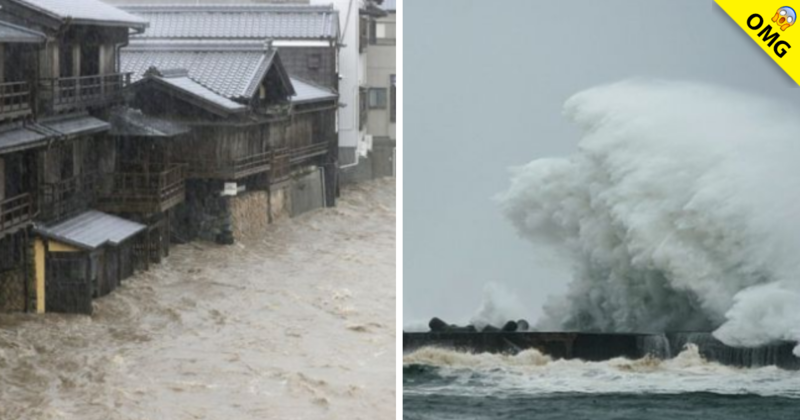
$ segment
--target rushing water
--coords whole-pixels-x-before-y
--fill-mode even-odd
[[[744,419],[797,419],[800,412],[800,372],[770,367],[744,369],[726,366],[704,360],[696,346],[690,345],[674,358],[666,360],[650,357],[637,360],[615,359],[604,362],[585,362],[578,360],[553,360],[532,349],[513,355],[471,354],[432,348],[424,348],[404,356],[404,418],[409,420],[436,419],[592,419],[671,420],[676,418],[713,420]]]
[[[322,210],[273,225],[268,230],[229,248],[201,242],[175,247],[166,263],[130,279],[112,295],[95,301],[95,316],[19,315],[0,316],[0,419],[345,419],[395,418],[395,186],[393,180],[382,180],[346,189],[338,208]]]

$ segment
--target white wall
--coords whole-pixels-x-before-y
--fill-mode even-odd
[[[371,147],[366,140],[365,132],[359,130],[359,87],[366,85],[366,54],[359,54],[359,10],[362,4],[362,0],[311,0],[311,4],[324,5],[333,3],[335,8],[339,11],[341,39],[341,43],[345,45],[341,48],[339,57],[340,87],[340,102],[345,105],[339,112],[339,148],[356,148],[363,157]],[[346,158],[343,153],[342,160]]]

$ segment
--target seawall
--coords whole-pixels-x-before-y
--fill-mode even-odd
[[[476,353],[514,353],[528,349],[535,349],[554,358],[577,359],[592,361],[601,361],[619,357],[635,359],[649,355],[661,358],[670,358],[675,356],[688,344],[695,344],[706,359],[728,365],[743,367],[754,367],[774,365],[786,369],[800,369],[800,359],[792,354],[795,343],[784,342],[753,348],[730,347],[717,340],[708,332],[679,332],[663,334],[551,332],[435,332],[411,333],[403,332],[403,352],[410,352],[422,347],[432,346]]]

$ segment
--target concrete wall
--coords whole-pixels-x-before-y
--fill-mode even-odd
[[[396,141],[387,137],[380,138],[376,137],[374,140],[372,160],[372,166],[373,178],[391,177],[395,176],[394,169],[394,161],[395,157]]]
[[[317,209],[325,207],[324,180],[322,171],[318,169],[299,178],[294,180],[291,185],[291,212],[293,217]]]
[[[359,88],[366,85],[366,54],[362,54],[359,50],[359,43],[360,25],[359,12],[365,0],[311,0],[311,4],[326,5],[333,3],[339,14],[342,47],[339,52],[339,69],[340,79],[339,83],[340,101],[343,105],[339,110],[338,120],[339,138],[339,145],[341,149],[352,149],[354,153],[349,153],[345,150],[340,157],[340,164],[345,165],[354,163],[347,158],[356,154],[363,156],[367,154],[370,149],[370,145],[366,140],[366,130],[361,130],[359,126]]]
[[[384,177],[389,177],[394,176],[394,153],[396,141],[388,138],[376,138],[374,143],[373,150],[367,157],[360,158],[358,165],[342,168],[339,177],[340,186],[345,186]]]
[[[396,46],[378,42],[378,44],[370,44],[367,53],[367,83],[372,88],[382,88],[387,90],[387,107],[383,109],[369,109],[368,134],[378,137],[388,137],[396,140],[396,123],[391,121],[391,76],[397,74],[396,65]],[[377,24],[382,24],[389,28],[393,28],[396,23],[396,16],[393,12],[386,17],[378,19]],[[387,29],[387,35],[391,35],[393,31]]]
[[[359,164],[351,167],[343,168],[340,173],[340,185],[344,186],[367,181],[373,179],[373,172],[372,153],[367,157],[363,157],[359,160]]]

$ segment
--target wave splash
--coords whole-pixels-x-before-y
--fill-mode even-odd
[[[539,327],[585,331],[652,332],[691,330],[714,330],[717,338],[729,345],[757,346],[777,340],[800,341],[800,164],[800,146],[795,137],[800,131],[799,111],[782,103],[722,88],[692,83],[634,80],[596,88],[577,94],[566,102],[565,114],[583,130],[578,153],[565,159],[539,159],[514,171],[510,188],[500,198],[502,209],[521,235],[540,247],[569,255],[575,268],[567,296],[548,305]]]
[[[533,349],[510,355],[464,353],[452,350],[429,347],[404,355],[404,381],[409,382],[404,388],[405,395],[468,395],[477,397],[491,395],[507,397],[511,395],[535,395],[569,393],[606,394],[673,394],[697,392],[708,392],[730,395],[746,394],[800,398],[800,377],[793,371],[782,370],[773,366],[749,369],[736,368],[705,360],[696,345],[688,344],[675,358],[666,359],[650,356],[635,360],[619,358],[601,362],[590,362],[579,360],[552,359]]]

